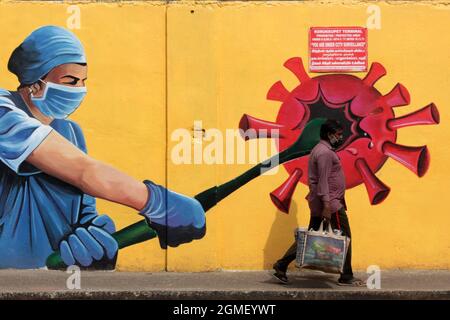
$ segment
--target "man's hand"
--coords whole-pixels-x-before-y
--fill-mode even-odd
[[[176,247],[181,244],[190,242],[195,239],[200,239],[206,234],[206,226],[205,213],[201,205],[196,199],[174,192],[154,183],[146,179],[145,183],[149,191],[149,198],[143,210],[139,213],[144,216],[151,227],[157,232],[161,248],[166,249],[167,245],[171,247]]]
[[[324,201],[323,203],[322,218],[327,222],[329,222],[331,219],[331,209],[329,201]]]

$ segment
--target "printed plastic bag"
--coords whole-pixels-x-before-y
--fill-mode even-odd
[[[342,272],[350,240],[350,238],[341,235],[337,232],[333,232],[329,223],[327,232],[323,230],[323,222],[322,222],[318,231],[310,230],[309,231],[305,228],[297,228],[295,234],[297,243],[296,266],[300,268],[319,270],[329,273],[340,273]]]

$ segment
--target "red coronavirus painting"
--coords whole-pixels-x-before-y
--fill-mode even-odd
[[[244,114],[239,125],[242,130],[255,129],[258,133],[258,129],[279,129],[277,147],[281,152],[297,140],[307,122],[318,117],[337,119],[344,127],[344,143],[337,151],[342,164],[346,179],[346,188],[349,189],[364,183],[368,193],[369,200],[372,205],[381,203],[389,194],[390,188],[376,177],[375,173],[379,171],[389,157],[399,162],[420,177],[426,173],[429,166],[430,158],[427,146],[406,146],[396,143],[398,129],[409,126],[439,124],[439,113],[437,107],[432,103],[412,113],[396,118],[392,108],[408,105],[411,97],[404,85],[398,84],[388,93],[384,95],[373,86],[377,80],[386,75],[386,70],[380,63],[374,62],[364,78],[348,74],[328,74],[310,77],[305,70],[301,58],[295,57],[286,61],[284,66],[296,75],[301,84],[289,92],[279,80],[268,90],[267,99],[282,102],[275,122],[266,121]],[[299,181],[307,185],[307,169],[309,157],[305,156],[283,164],[289,175],[288,179],[279,187],[269,194],[276,207],[284,212],[288,213],[292,195]]]

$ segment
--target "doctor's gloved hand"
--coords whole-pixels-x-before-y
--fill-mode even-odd
[[[109,234],[115,231],[114,223],[107,215],[101,215],[88,222],[88,225],[84,225],[75,229],[74,232],[61,242],[59,246],[62,259],[66,265],[78,265],[84,267],[93,267],[97,264],[100,269],[105,269],[105,263],[115,265],[115,259],[117,258],[118,246],[117,241]]]
[[[145,179],[144,182],[148,189],[150,196],[140,214],[146,218],[147,222],[157,233],[161,248],[166,249],[167,246],[176,247],[181,244],[190,242],[195,239],[199,239],[203,238],[206,232],[206,226],[205,213],[201,205],[196,199],[174,192]]]

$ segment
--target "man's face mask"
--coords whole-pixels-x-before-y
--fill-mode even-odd
[[[45,116],[57,119],[62,119],[66,118],[78,108],[87,92],[86,87],[71,87],[41,80],[39,80],[45,84],[45,88],[42,97],[34,97],[31,94],[31,100]]]
[[[335,149],[336,149],[342,145],[344,141],[343,135],[342,133],[340,134],[335,134],[329,135],[330,139],[330,145]]]

